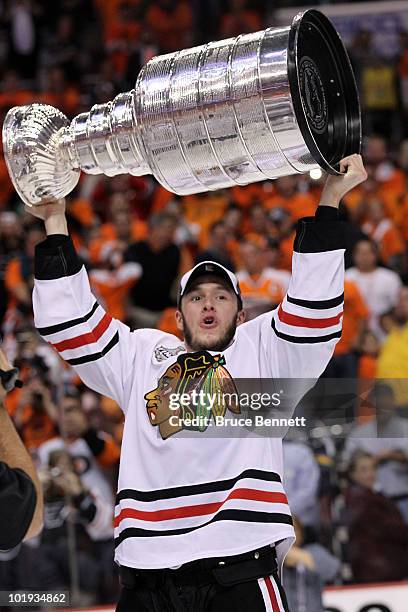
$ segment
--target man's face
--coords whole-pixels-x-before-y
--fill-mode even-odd
[[[87,418],[83,410],[79,401],[74,398],[66,398],[62,401],[61,410],[61,423],[63,431],[67,436],[74,437],[78,437],[82,435],[88,426]]]
[[[176,318],[178,329],[183,332],[188,350],[195,351],[203,350],[222,351],[229,345],[234,336],[237,325],[244,321],[244,311],[238,311],[237,297],[232,288],[222,281],[210,276],[203,276],[182,298],[181,310],[177,311]]]
[[[372,490],[375,484],[377,475],[375,466],[374,459],[370,457],[361,457],[357,462],[354,470],[351,474],[352,481],[361,486]]]
[[[375,268],[376,262],[376,254],[374,249],[370,242],[366,241],[360,241],[356,246],[354,252],[354,261],[357,268],[362,271],[367,271],[371,270]]]

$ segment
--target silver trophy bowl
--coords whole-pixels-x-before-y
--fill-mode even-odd
[[[30,206],[68,195],[78,182],[80,172],[112,176],[126,172],[137,176],[152,174],[168,191],[184,195],[230,187],[297,173],[304,173],[319,167],[332,174],[339,174],[339,161],[346,156],[360,151],[361,124],[358,94],[349,59],[339,36],[328,18],[317,10],[308,10],[297,15],[290,26],[273,28],[153,58],[140,72],[134,90],[120,94],[111,102],[93,106],[90,112],[80,114],[70,122],[60,111],[47,105],[35,104],[12,108],[7,115],[3,128],[4,153],[11,179],[22,200]]]

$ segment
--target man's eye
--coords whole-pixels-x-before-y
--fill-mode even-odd
[[[227,299],[225,295],[222,294],[218,296],[218,299],[223,300]]]
[[[197,296],[192,296],[191,300],[194,301],[199,301],[201,298],[201,296],[195,295]]]

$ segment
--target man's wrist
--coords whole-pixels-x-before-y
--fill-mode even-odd
[[[68,229],[65,214],[59,214],[57,215],[51,215],[44,220],[45,228],[47,236],[58,234],[68,235]]]

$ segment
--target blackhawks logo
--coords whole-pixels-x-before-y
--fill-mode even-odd
[[[176,361],[171,364],[160,378],[156,388],[145,394],[146,407],[150,422],[154,426],[158,427],[162,438],[166,439],[183,429],[205,431],[212,416],[224,416],[227,409],[234,413],[240,413],[240,408],[237,400],[225,401],[224,397],[233,398],[238,398],[237,390],[234,381],[225,366],[225,358],[221,355],[214,356],[204,350],[196,353],[184,353],[178,356]],[[189,402],[182,403],[174,399],[183,397],[191,397]],[[184,425],[193,421],[194,425]]]

